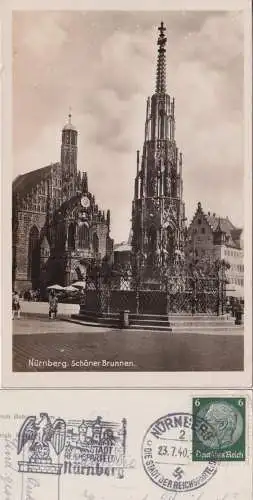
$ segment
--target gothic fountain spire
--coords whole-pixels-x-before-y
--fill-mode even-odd
[[[166,28],[163,22],[162,21],[158,29],[159,33],[157,44],[158,46],[157,69],[156,76],[156,93],[159,94],[165,94],[166,92],[166,45],[167,39],[165,34]]]
[[[137,168],[134,189],[134,196],[132,208],[132,259],[134,271],[143,282],[155,282],[162,286],[161,277],[166,270],[173,274],[178,268],[178,249],[183,255],[185,232],[185,225],[182,172],[182,157],[178,153],[178,149],[175,137],[175,110],[174,99],[167,93],[166,84],[166,27],[162,21],[158,29],[158,37],[157,41],[158,49],[156,73],[156,84],[155,91],[147,101],[145,127],[145,134],[142,157],[137,153]]]

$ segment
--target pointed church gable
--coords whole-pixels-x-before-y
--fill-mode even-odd
[[[27,194],[41,185],[45,181],[52,177],[52,176],[59,165],[59,163],[55,163],[27,173],[19,176],[14,180],[13,185],[13,195],[17,194],[21,197],[23,197]]]

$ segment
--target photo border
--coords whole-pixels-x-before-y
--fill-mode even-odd
[[[120,5],[114,0],[106,0],[102,2],[86,0],[76,0],[74,4],[67,0],[58,0],[53,3],[49,0],[5,0],[0,9],[2,41],[1,92],[2,119],[1,124],[2,155],[1,196],[1,244],[1,258],[2,354],[2,385],[6,388],[149,388],[190,388],[210,387],[229,388],[251,387],[252,383],[252,277],[252,118],[251,112],[252,108],[252,9],[250,0],[179,0],[165,0],[138,2],[132,0],[122,1]],[[218,372],[100,372],[12,372],[11,275],[12,270],[10,249],[12,248],[11,233],[12,167],[12,104],[11,100],[12,78],[12,32],[11,28],[12,10],[35,10],[94,10],[133,10],[137,11],[188,10],[216,11],[227,10],[242,10],[244,15],[244,180],[244,238],[245,296],[244,347],[244,371]]]

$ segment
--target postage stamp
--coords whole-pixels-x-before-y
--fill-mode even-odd
[[[192,461],[205,461],[209,460],[222,461],[245,461],[245,420],[246,416],[245,403],[245,398],[193,398],[193,406],[192,449]]]
[[[99,415],[95,420],[74,420],[66,421],[61,418],[52,419],[47,413],[40,413],[39,419],[34,416],[28,416],[24,421],[18,433],[17,455],[22,454],[22,460],[18,461],[18,472],[50,474],[56,475],[67,474],[89,476],[89,475],[100,476],[104,475],[113,476],[120,479],[124,477],[126,442],[126,422],[124,418],[121,423],[104,421]]]
[[[193,416],[189,413],[183,413],[171,413],[164,416],[155,421],[148,429],[143,440],[142,447],[142,461],[144,469],[150,479],[158,486],[168,491],[181,492],[185,492],[195,490],[206,484],[217,472],[217,466],[215,462],[211,460],[206,463],[193,463],[192,458],[192,436]]]

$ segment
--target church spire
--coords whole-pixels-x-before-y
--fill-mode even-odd
[[[157,65],[156,82],[156,93],[162,94],[166,93],[166,50],[165,46],[166,46],[167,39],[165,34],[166,28],[163,22],[162,21],[158,29],[159,30],[159,34],[157,44],[159,46],[158,51]]]
[[[71,109],[69,109],[68,118],[68,120],[63,129],[64,130],[71,130],[76,131],[76,127],[73,125],[72,120],[72,113]]]

